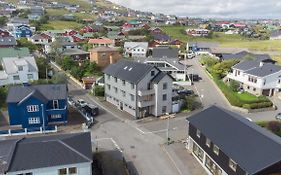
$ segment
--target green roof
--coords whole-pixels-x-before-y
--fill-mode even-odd
[[[30,52],[28,48],[24,47],[22,48],[0,48],[0,59],[2,59],[4,57],[23,57],[30,56]]]

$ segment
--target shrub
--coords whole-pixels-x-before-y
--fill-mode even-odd
[[[276,133],[280,132],[281,128],[281,123],[276,121],[272,121],[268,123],[267,128],[274,133]]]
[[[94,96],[97,96],[104,97],[105,90],[103,86],[94,86],[93,92]]]
[[[233,92],[237,92],[239,87],[240,87],[240,83],[236,81],[232,80],[229,82],[229,86],[230,88]]]

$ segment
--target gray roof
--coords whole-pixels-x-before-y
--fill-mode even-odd
[[[108,67],[107,66],[103,72],[117,78],[128,81],[132,83],[136,84],[148,73],[155,67],[150,65],[131,61],[125,60],[121,60],[114,64],[110,64]]]
[[[6,37],[0,37],[0,46],[16,46],[17,44],[16,39],[12,36],[8,36]]]
[[[249,121],[243,117],[236,114],[226,110],[213,106],[209,108],[188,118],[190,124],[194,126],[200,130],[202,134],[208,138],[215,144],[219,147],[221,151],[236,162],[240,167],[251,175],[259,172],[266,168],[267,168],[281,161],[281,139],[277,136]]]
[[[153,49],[152,53],[152,57],[155,58],[164,58],[162,57],[169,58],[178,58],[179,53],[179,49],[178,48],[164,47],[157,47]]]
[[[158,73],[151,81],[152,82],[157,84],[158,83],[166,76],[168,76],[172,79],[174,80],[175,79],[168,74],[161,71],[159,72]]]
[[[277,37],[281,35],[281,30],[279,29],[275,30],[272,30],[271,32],[271,36],[269,37]]]
[[[67,98],[67,88],[66,84],[43,84],[41,85],[21,86],[14,86],[10,87],[6,101],[8,103],[16,103],[20,102],[29,96],[33,96],[45,102],[48,100],[52,100],[65,99]]]
[[[252,69],[245,72],[247,74],[253,75],[259,77],[263,77],[276,73],[281,71],[281,66],[279,66],[271,64],[263,64],[263,66],[260,66]]]
[[[90,54],[90,53],[80,49],[74,48],[72,49],[65,49],[62,53],[62,55],[70,55],[68,56],[75,55],[81,55]]]
[[[258,67],[260,64],[260,62],[249,60],[251,61],[246,60],[244,61],[242,61],[237,64],[233,66],[233,68],[238,69],[244,71],[249,70],[253,68]]]
[[[184,71],[185,68],[183,64],[179,62],[179,59],[177,58],[144,58],[146,59],[140,58],[135,58],[134,60],[138,62],[140,62],[148,64],[165,63],[170,65],[172,67],[165,67],[170,70],[172,69],[175,69]],[[161,69],[164,67],[156,66],[157,67],[160,69]]]
[[[236,54],[224,53],[222,55],[222,59],[225,60],[234,59],[241,60],[245,58],[247,56],[254,58],[252,59],[258,61],[271,60],[271,59],[270,55],[266,54],[256,54],[250,53],[246,51],[241,51],[243,52],[234,53]]]
[[[88,162],[92,162],[91,137],[89,131],[88,133],[82,133],[70,134],[47,136],[38,137],[30,138],[26,138],[14,140],[8,140],[0,141],[0,173],[21,171],[26,170],[30,170],[40,168],[58,166],[80,163]]]
[[[149,48],[148,47],[148,42],[125,42],[124,44],[124,48],[128,48],[132,49],[137,47],[141,47],[145,49]]]
[[[37,72],[38,72],[38,68],[34,57],[32,56],[28,56],[30,57],[3,57],[2,60],[3,67],[6,73],[9,74],[13,74],[18,73],[18,66],[23,66],[27,65],[30,73]]]

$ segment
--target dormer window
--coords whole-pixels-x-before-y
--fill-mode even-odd
[[[58,109],[59,108],[59,104],[58,100],[53,100],[53,109]]]

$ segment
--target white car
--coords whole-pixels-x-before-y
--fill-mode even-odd
[[[77,102],[81,107],[83,107],[87,105],[87,103],[82,99],[78,99]]]

